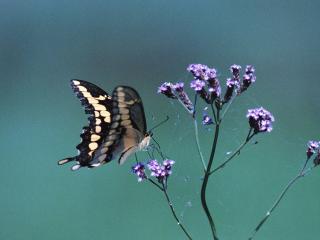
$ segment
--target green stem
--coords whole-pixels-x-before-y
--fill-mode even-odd
[[[229,109],[233,102],[236,97],[237,96],[233,96],[230,100],[226,108],[221,117],[221,120],[224,118]]]
[[[255,134],[256,133],[252,133],[252,128],[250,128],[249,132],[245,140],[237,149],[231,156],[217,167],[209,173],[212,174],[220,169],[221,169],[237,155],[241,153],[240,152],[244,146],[248,143]]]
[[[207,169],[205,173],[201,189],[201,200],[202,206],[208,219],[212,234],[214,240],[218,240],[217,233],[216,235],[216,230],[212,215],[211,214],[207,204],[206,197],[206,191],[209,178],[210,175],[210,171],[213,161],[217,145],[218,138],[220,125],[219,118],[220,109],[218,108],[217,110],[217,114],[216,121],[214,138],[211,151],[210,157],[208,162]],[[211,104],[211,106],[213,110],[213,106]]]
[[[162,181],[162,186],[163,190],[162,190],[164,193],[169,206],[173,216],[175,219],[178,225],[182,230],[185,234],[189,240],[193,240],[192,239],[190,235],[181,223],[178,217],[177,216],[172,203],[168,195],[166,186],[165,186],[163,182]]]
[[[195,141],[196,139],[197,150],[199,154],[203,167],[204,171],[206,171],[206,164],[201,150],[200,145],[198,130],[198,124],[196,118],[196,110],[197,98],[198,94],[195,94],[194,105],[194,110],[192,116],[192,117],[194,121]]]
[[[305,169],[308,161],[307,159],[304,165],[300,171],[297,176],[296,176],[288,183],[280,194],[277,199],[269,210],[266,214],[258,224],[254,230],[252,234],[249,238],[249,240],[252,240],[255,236],[256,234],[268,219],[284,197],[287,192],[293,185],[299,179],[303,177],[310,172],[313,168],[314,167],[311,167],[306,170]]]
[[[199,154],[203,167],[204,171],[206,171],[206,165],[202,152],[200,148],[200,144],[198,134],[198,124],[196,119],[194,117],[194,124],[195,136],[197,148]]]

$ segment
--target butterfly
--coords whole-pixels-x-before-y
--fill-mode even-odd
[[[77,163],[70,169],[77,170],[82,167],[95,168],[118,158],[118,164],[123,164],[129,156],[136,152],[147,148],[150,143],[151,136],[147,130],[146,120],[142,101],[136,90],[128,86],[117,86],[113,91],[111,96],[99,87],[89,82],[82,80],[71,80],[71,86],[76,95],[80,100],[85,109],[85,113],[89,115],[88,119],[89,123],[88,126],[83,127],[81,135],[81,142],[76,147],[78,150],[78,155],[73,157],[68,157],[59,161],[58,164],[62,165],[72,161]]]

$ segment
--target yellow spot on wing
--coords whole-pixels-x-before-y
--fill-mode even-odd
[[[82,92],[83,96],[86,98],[92,98],[92,95],[88,92]]]
[[[81,86],[77,86],[79,91],[84,92],[88,91],[87,90],[85,87]]]
[[[99,103],[99,101],[93,98],[87,98],[87,99],[90,105],[91,104],[95,104]]]
[[[109,141],[105,143],[104,146],[104,147],[108,147],[112,145],[113,143],[113,141]]]
[[[130,118],[129,115],[125,114],[123,115],[121,115],[121,119],[124,120],[126,120]]]
[[[91,137],[91,141],[93,142],[98,141],[101,137],[100,136],[96,134],[92,134]]]
[[[106,111],[102,111],[100,112],[101,116],[106,117],[110,116],[110,112]]]
[[[104,117],[104,122],[110,123],[111,121],[110,117],[109,116],[105,118]]]
[[[89,144],[89,148],[90,150],[94,150],[97,149],[98,145],[96,142],[93,142]]]
[[[100,104],[92,104],[95,110],[100,111],[106,111],[106,107]]]
[[[131,124],[131,121],[129,120],[125,120],[121,122],[122,127],[123,126],[127,126]]]
[[[101,131],[101,126],[96,126],[95,128],[95,132],[98,133],[102,132]]]
[[[129,114],[129,109],[124,108],[120,108],[119,110],[120,114]]]
[[[106,96],[101,96],[101,95],[97,98],[95,99],[100,100],[105,100],[106,98]]]

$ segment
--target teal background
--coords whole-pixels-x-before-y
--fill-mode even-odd
[[[69,85],[69,79],[76,78],[88,80],[110,92],[118,84],[130,85],[138,90],[143,99],[149,128],[169,115],[170,121],[153,132],[164,152],[177,161],[169,185],[169,191],[178,213],[186,227],[195,239],[210,239],[208,224],[202,211],[199,199],[202,172],[193,137],[193,125],[188,115],[180,105],[156,94],[157,87],[164,81],[192,80],[185,70],[189,63],[203,63],[218,69],[222,86],[229,75],[228,68],[233,62],[241,65],[252,64],[256,67],[257,81],[248,91],[235,101],[223,124],[216,162],[224,161],[227,152],[236,148],[246,135],[248,126],[245,116],[247,108],[263,106],[275,115],[274,132],[257,136],[258,145],[250,144],[235,161],[211,178],[208,190],[208,201],[213,212],[221,240],[246,239],[284,186],[297,172],[305,158],[306,142],[311,139],[320,140],[319,81],[319,1],[248,0],[242,1],[219,0],[203,1],[180,0],[74,1],[18,1],[0,0],[0,69],[1,77],[0,98],[1,114],[0,222],[0,240],[41,239],[51,240],[74,239],[80,240],[125,239],[186,239],[174,221],[163,195],[149,183],[138,183],[129,170],[133,160],[121,167],[114,162],[97,169],[71,172],[68,167],[58,167],[55,162],[63,157],[75,155],[81,129],[87,119]],[[320,204],[319,169],[315,169],[311,174],[297,183],[255,238],[262,240],[302,239],[311,240],[319,239]],[[200,132],[203,152],[208,157],[213,131],[202,128]],[[147,155],[140,152],[139,157],[143,160]]]

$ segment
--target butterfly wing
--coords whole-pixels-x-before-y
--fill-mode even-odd
[[[113,103],[111,124],[109,133],[97,151],[94,159],[97,164],[106,162],[111,159],[104,159],[112,153],[112,159],[119,157],[118,162],[121,164],[133,153],[140,150],[140,144],[145,137],[147,128],[144,110],[142,101],[137,91],[130,87],[126,86],[119,86],[114,89],[112,96]]]
[[[80,135],[82,142],[75,147],[78,149],[78,155],[74,157],[70,157],[59,161],[58,164],[61,165],[71,161],[75,161],[78,163],[72,167],[72,170],[76,170],[84,166],[93,167],[91,162],[94,157],[95,150],[99,148],[102,143],[104,138],[108,135],[111,122],[112,101],[110,96],[103,90],[97,86],[91,83],[81,80],[71,80],[71,86],[76,95],[80,100],[85,109],[85,112],[90,115],[88,118],[89,122],[89,126],[83,127],[82,134]]]

